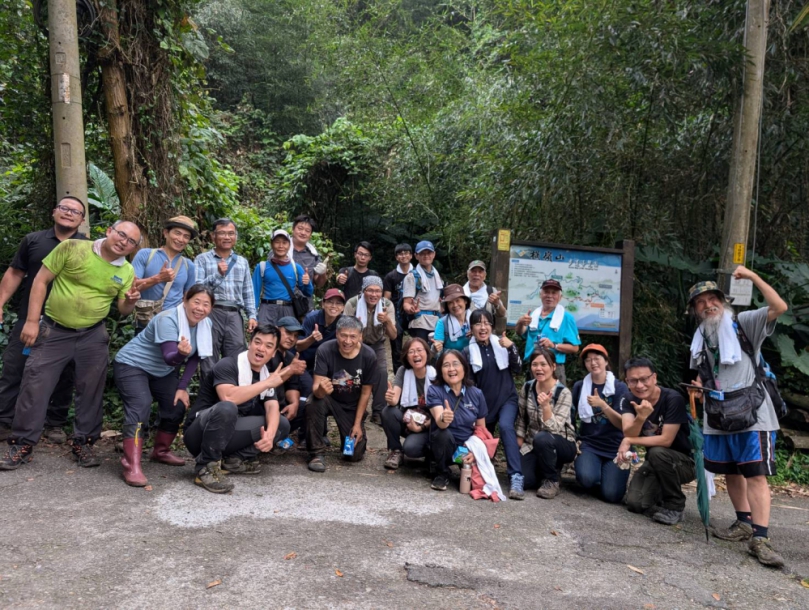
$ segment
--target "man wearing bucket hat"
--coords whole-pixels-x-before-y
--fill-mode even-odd
[[[419,263],[415,269],[411,271],[403,281],[403,307],[406,314],[413,317],[407,330],[411,337],[419,337],[428,342],[430,333],[434,331],[440,314],[440,302],[444,285],[439,273],[432,265],[435,258],[435,246],[429,241],[424,240],[417,243],[415,250],[415,254]]]
[[[766,566],[783,567],[784,561],[771,545],[768,534],[771,497],[767,477],[777,474],[774,453],[775,435],[779,425],[772,399],[762,384],[757,368],[762,342],[774,331],[776,319],[788,310],[788,306],[775,290],[756,274],[743,266],[738,266],[733,273],[734,278],[751,280],[764,298],[766,305],[756,310],[740,312],[735,318],[724,294],[714,281],[700,282],[689,290],[689,310],[700,324],[691,343],[691,368],[698,371],[696,384],[706,386],[703,395],[705,409],[703,426],[705,467],[709,472],[726,475],[727,489],[736,513],[736,521],[727,529],[714,529],[714,536],[725,540],[748,541],[748,552]]]
[[[135,327],[136,335],[148,325],[149,320],[161,311],[175,307],[182,302],[184,293],[195,283],[195,269],[194,262],[182,255],[190,241],[198,236],[197,223],[185,215],[171,217],[164,224],[164,245],[160,248],[145,248],[138,251],[132,263],[137,279],[137,285],[141,293],[141,299],[135,306]]]

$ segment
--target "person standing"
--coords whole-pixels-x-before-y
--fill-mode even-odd
[[[506,318],[507,310],[500,297],[500,291],[493,288],[485,283],[487,272],[486,264],[481,260],[474,260],[468,265],[467,276],[468,280],[463,288],[466,295],[471,298],[472,302],[470,310],[485,309],[490,312],[496,321]]]
[[[390,341],[393,369],[397,371],[402,364],[401,357],[403,336],[405,326],[403,318],[403,311],[401,307],[402,287],[404,279],[412,269],[412,248],[407,244],[401,243],[396,245],[394,251],[397,262],[396,268],[387,274],[383,280],[383,297],[393,302],[396,312],[397,338]]]
[[[408,332],[411,336],[421,338],[426,341],[430,339],[429,335],[434,331],[440,315],[442,293],[444,285],[439,273],[432,265],[435,258],[435,246],[429,241],[420,241],[416,246],[416,257],[419,262],[416,268],[407,275],[403,282],[404,311],[414,318],[408,326]]]
[[[4,322],[2,309],[16,291],[20,289],[20,301],[17,320],[11,330],[3,356],[3,366],[0,378],[0,441],[6,440],[11,433],[15,407],[26,361],[25,347],[20,340],[20,333],[27,317],[30,289],[44,259],[54,248],[67,239],[87,239],[77,230],[85,215],[84,203],[73,197],[63,197],[53,210],[54,224],[52,228],[27,234],[22,241],[0,284],[0,326]],[[62,428],[67,422],[69,409],[72,398],[75,370],[71,362],[65,368],[49,400],[43,436],[48,441],[59,444],[66,442],[67,436]]]
[[[558,280],[548,279],[541,284],[540,296],[542,305],[531,312],[524,315],[519,319],[516,325],[516,334],[526,337],[526,345],[524,355],[524,360],[528,360],[531,354],[537,346],[546,348],[554,353],[556,361],[556,378],[564,385],[566,381],[565,364],[567,355],[573,355],[577,353],[581,342],[575,320],[572,315],[561,305],[562,287]]]
[[[272,254],[268,261],[263,261],[256,266],[252,278],[253,288],[259,323],[275,325],[282,317],[296,317],[292,301],[296,287],[305,296],[311,299],[313,292],[313,285],[309,275],[301,264],[295,262],[289,254],[291,247],[291,238],[286,231],[278,229],[273,231],[271,240]]]
[[[364,279],[369,276],[380,276],[377,272],[368,268],[373,256],[373,249],[370,243],[366,241],[360,241],[354,248],[355,265],[352,267],[341,268],[336,279],[337,284],[342,290],[347,300],[350,299],[360,293]]]
[[[213,290],[215,297],[215,304],[210,316],[212,327],[213,355],[201,362],[202,375],[207,375],[220,357],[236,355],[245,349],[244,323],[241,312],[245,312],[248,319],[247,331],[251,334],[257,323],[255,298],[249,265],[246,259],[233,251],[238,238],[237,228],[231,219],[224,218],[214,221],[213,228],[214,248],[197,256],[195,260],[196,270],[196,283],[202,283]]]
[[[322,288],[327,280],[327,266],[322,260],[317,250],[310,240],[313,233],[317,227],[315,220],[306,215],[299,215],[293,220],[292,233],[292,247],[289,254],[291,260],[301,265],[312,280],[314,287]],[[309,297],[309,310],[314,309],[314,295]]]
[[[69,362],[73,362],[80,373],[76,376],[75,421],[71,446],[80,467],[98,466],[100,462],[91,448],[101,433],[103,410],[102,400],[109,359],[109,336],[103,323],[115,299],[120,313],[125,316],[132,312],[141,294],[133,286],[135,278],[134,270],[125,257],[137,247],[141,239],[140,229],[133,222],[119,221],[106,230],[106,237],[95,241],[67,240],[58,245],[42,262],[42,266],[31,287],[27,318],[20,334],[21,343],[31,348],[20,388],[8,450],[0,460],[0,470],[13,470],[30,461],[32,451],[41,436],[47,404],[60,375]],[[46,302],[47,287],[52,281],[53,285]],[[43,302],[46,311],[42,317]]]
[[[776,475],[775,450],[775,434],[780,427],[771,396],[762,386],[760,374],[757,370],[761,356],[761,346],[766,337],[773,333],[777,318],[788,310],[788,306],[776,291],[754,272],[739,265],[733,272],[734,278],[750,280],[764,298],[766,305],[755,310],[742,312],[735,316],[723,293],[714,282],[701,282],[692,287],[689,294],[689,309],[700,324],[691,345],[691,368],[699,372],[696,383],[714,391],[705,392],[704,441],[705,468],[711,472],[725,475],[728,492],[736,512],[736,521],[728,528],[714,530],[714,536],[729,541],[748,541],[748,551],[764,565],[782,568],[784,561],[771,545],[768,533],[771,499],[768,477]],[[726,411],[731,402],[746,401],[754,407],[746,421],[731,422]]]

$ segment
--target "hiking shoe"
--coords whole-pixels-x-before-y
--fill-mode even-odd
[[[47,427],[44,429],[43,436],[48,442],[55,444],[63,444],[67,442],[67,435],[61,427],[54,427]]]
[[[25,445],[11,444],[2,458],[0,458],[0,470],[14,470],[21,466],[21,465],[30,461],[33,448],[33,445]]]
[[[784,560],[773,548],[770,542],[769,538],[759,537],[752,537],[749,543],[748,548],[749,554],[755,556],[761,564],[772,567],[780,568],[784,566]]]
[[[381,426],[382,425],[381,414],[379,413],[373,413],[370,419],[370,422],[377,425]]]
[[[446,475],[440,474],[433,479],[431,486],[432,489],[440,491],[446,491],[449,481],[449,479]]]
[[[388,455],[384,465],[385,469],[396,470],[401,466],[403,462],[403,455],[401,450],[391,450]]]
[[[72,453],[76,459],[79,466],[84,468],[97,467],[101,465],[101,459],[95,455],[92,445],[87,443],[81,444],[73,442],[71,446]]]
[[[12,427],[8,424],[0,423],[0,441],[6,441],[12,432]]]
[[[661,508],[652,515],[652,519],[657,522],[667,525],[675,525],[684,520],[684,511],[679,511],[665,508]]]
[[[235,485],[226,478],[226,474],[220,467],[220,462],[211,462],[203,467],[203,469],[198,472],[195,477],[194,483],[213,493],[217,493],[222,494],[231,492]]]
[[[310,460],[308,464],[308,470],[315,472],[322,473],[326,471],[326,467],[325,462],[323,456],[316,456]]]
[[[537,497],[545,499],[552,499],[558,495],[560,491],[560,486],[559,482],[545,479],[536,493]]]
[[[510,483],[510,488],[508,498],[515,500],[522,500],[525,498],[524,489],[524,477],[520,474],[516,473],[511,476]]]
[[[753,529],[751,524],[737,520],[732,523],[730,527],[721,529],[713,528],[711,532],[714,537],[724,540],[737,542],[751,540],[753,533]]]
[[[227,473],[234,474],[246,474],[250,475],[259,474],[261,470],[261,466],[258,460],[251,460],[245,461],[237,457],[231,456],[223,460],[221,468]]]

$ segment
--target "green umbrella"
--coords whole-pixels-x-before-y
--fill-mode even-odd
[[[697,488],[697,504],[700,515],[705,528],[706,542],[709,542],[710,510],[710,501],[704,464],[704,456],[703,452],[704,440],[701,428],[698,422],[695,402],[696,396],[700,391],[689,388],[688,390],[691,412],[690,425],[690,432],[689,436],[693,451],[693,457],[695,464],[695,468]]]

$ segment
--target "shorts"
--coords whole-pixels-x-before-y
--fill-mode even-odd
[[[724,435],[704,435],[704,449],[705,467],[708,471],[716,474],[735,475],[741,475],[747,478],[758,476],[774,476],[776,472],[776,465],[774,452],[776,431],[750,431]]]

